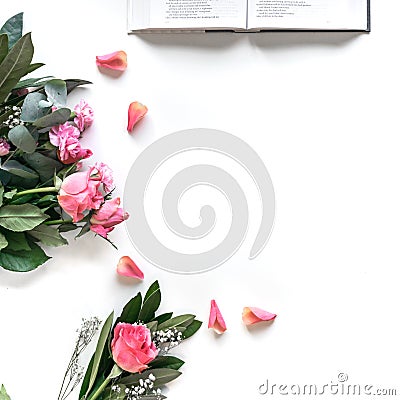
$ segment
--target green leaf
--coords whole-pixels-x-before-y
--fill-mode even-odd
[[[46,64],[40,63],[34,63],[30,64],[30,65],[27,70],[26,75],[33,72],[38,69],[44,66]]]
[[[7,393],[5,388],[3,384],[0,389],[0,400],[11,400]]]
[[[176,357],[172,356],[159,356],[149,364],[149,368],[167,368],[177,370],[184,364],[184,361],[183,361]]]
[[[32,230],[27,232],[31,236],[40,241],[43,245],[51,247],[56,247],[66,245],[68,244],[68,241],[59,234],[57,227],[44,225],[43,224],[38,226]]]
[[[171,318],[173,314],[172,312],[168,312],[170,313],[165,313],[158,316],[157,316],[154,320],[158,322],[158,324],[161,324],[166,321],[170,319],[172,319]]]
[[[40,118],[33,123],[33,125],[39,128],[54,127],[52,126],[63,124],[70,118],[71,114],[71,110],[67,108],[61,108],[51,113]]]
[[[22,251],[30,251],[31,249],[29,245],[24,232],[18,232],[6,231],[5,235],[9,243],[7,249],[10,250],[17,251],[15,252]]]
[[[37,207],[30,204],[26,204],[22,205],[8,205],[0,208],[0,226],[12,231],[17,232],[21,232],[31,230],[45,221],[48,217]]]
[[[10,92],[26,72],[32,59],[34,50],[30,33],[28,33],[20,39],[18,41],[12,48],[0,65],[0,103],[2,103],[8,96]]]
[[[37,146],[36,142],[26,127],[22,125],[18,125],[10,130],[8,136],[9,140],[18,148],[27,153],[32,153],[35,151]]]
[[[58,108],[64,107],[66,103],[67,99],[67,91],[66,82],[62,80],[58,79],[53,79],[46,83],[44,88],[47,95],[47,99],[54,105]]]
[[[138,320],[146,323],[154,319],[155,313],[160,306],[161,298],[161,293],[158,281],[155,281],[150,287],[147,292],[145,296],[141,310],[138,317]]]
[[[154,382],[154,387],[159,387],[164,385],[172,381],[180,376],[181,372],[174,369],[166,368],[158,368],[154,369],[149,369],[144,371],[140,374],[134,374],[126,377],[119,380],[119,383],[123,384],[127,386],[136,385],[138,384],[140,379],[146,380],[150,374],[154,375],[156,379]]]
[[[17,193],[17,189],[14,189],[10,190],[11,191],[5,193],[3,197],[7,199],[12,199],[15,194]]]
[[[88,388],[85,395],[88,395],[95,382],[99,368],[101,358],[112,326],[113,322],[114,313],[112,312],[109,316],[105,322],[101,331],[94,356],[93,366],[90,377]]]
[[[24,159],[27,164],[38,173],[41,181],[46,182],[53,178],[55,174],[59,172],[60,170],[64,168],[63,164],[52,158],[45,156],[40,153],[36,152],[31,154],[25,154]]]
[[[8,35],[9,41],[9,48],[10,48],[21,38],[23,29],[23,13],[18,13],[12,17],[8,20],[6,22],[0,30],[0,33],[4,33]]]
[[[1,250],[7,247],[8,246],[8,242],[5,236],[0,232],[0,250]]]
[[[27,272],[35,269],[50,259],[39,246],[34,243],[30,243],[31,250],[27,251],[14,251],[7,249],[3,249],[0,253],[0,266],[8,270],[16,272]]]
[[[71,223],[64,223],[58,227],[58,231],[61,233],[63,232],[67,232],[75,230],[79,228],[80,227]]]
[[[21,80],[18,83],[14,88],[14,89],[18,89],[34,87],[39,87],[44,85],[53,77],[47,76],[46,77],[36,78],[32,78]]]
[[[157,328],[158,324],[158,322],[156,321],[152,321],[147,323],[146,324],[147,328],[152,332],[155,332]]]
[[[202,322],[197,320],[193,320],[193,322],[189,325],[188,325],[183,333],[183,338],[186,339],[187,339],[192,336],[199,330],[202,325]]]
[[[0,37],[0,65],[8,53],[8,36],[5,34],[1,34]]]
[[[92,82],[84,80],[76,79],[69,79],[65,80],[67,88],[67,92],[68,94],[73,91],[76,87],[89,84],[92,84]]]
[[[124,307],[120,317],[118,318],[117,322],[123,322],[132,324],[136,322],[137,322],[141,307],[142,303],[142,297],[140,291],[136,296],[129,301]]]
[[[26,96],[22,106],[21,115],[21,120],[25,122],[33,122],[45,116],[49,111],[49,109],[40,108],[39,105],[40,101],[45,100],[46,96],[41,93],[33,92],[35,93],[30,93]]]
[[[5,171],[9,172],[10,174],[15,175],[22,178],[31,179],[35,179],[39,178],[38,174],[34,171],[15,160],[10,160],[3,164],[0,168]]]
[[[81,399],[85,394],[88,391],[89,383],[90,378],[93,367],[94,359],[94,354],[93,354],[86,370],[84,378],[82,382],[82,383],[79,394],[79,399]]]
[[[4,190],[4,186],[0,183],[0,208],[3,204]]]
[[[179,316],[178,316],[171,319],[163,323],[158,326],[158,330],[163,330],[170,329],[174,327],[186,327],[190,325],[194,320],[195,316],[191,314],[187,314]]]

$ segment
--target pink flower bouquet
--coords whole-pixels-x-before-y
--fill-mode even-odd
[[[82,145],[81,139],[94,120],[93,108],[83,100],[72,108],[67,107],[67,95],[78,86],[91,83],[87,81],[24,77],[44,65],[32,62],[34,51],[30,34],[22,35],[22,14],[18,14],[5,23],[0,32],[0,261],[0,266],[11,271],[24,272],[33,270],[49,259],[41,246],[60,246],[68,243],[61,233],[79,229],[77,237],[91,231],[105,240],[116,225],[129,217],[120,207],[120,198],[111,199],[114,187],[111,169],[105,163],[94,163],[84,166],[83,161],[89,159],[93,153]]]

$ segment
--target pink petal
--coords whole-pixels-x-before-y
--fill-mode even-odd
[[[137,122],[138,122],[145,116],[148,111],[147,107],[139,102],[135,101],[130,104],[128,111],[128,124],[127,128],[128,132],[132,132],[133,129]]]
[[[213,328],[216,333],[221,334],[225,332],[227,330],[225,322],[221,313],[215,301],[216,300],[211,300],[211,304],[209,320],[208,328]]]
[[[119,275],[136,278],[142,280],[144,279],[144,275],[143,273],[135,263],[129,256],[123,256],[119,261],[117,267],[117,272]]]
[[[277,315],[266,311],[256,307],[244,307],[242,315],[242,319],[245,324],[247,325],[251,325],[260,322],[265,321],[269,321],[274,320]]]
[[[119,71],[125,71],[127,67],[127,55],[125,51],[118,51],[112,53],[101,56],[96,56],[96,65],[100,67],[106,68]]]

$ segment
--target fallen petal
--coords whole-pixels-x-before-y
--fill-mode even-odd
[[[260,322],[265,321],[269,321],[274,320],[277,315],[266,311],[256,307],[244,307],[242,315],[242,319],[245,324],[247,325],[251,325]]]
[[[123,256],[119,261],[117,267],[117,273],[120,275],[124,276],[131,277],[142,280],[144,279],[144,275],[143,273],[135,263],[129,256]]]
[[[96,65],[100,67],[106,68],[119,71],[125,71],[127,67],[127,55],[125,51],[118,51],[112,53],[101,56],[96,56]]]
[[[211,304],[209,320],[208,328],[212,328],[216,333],[221,334],[225,332],[227,330],[225,322],[221,313],[215,301],[216,300],[211,300]]]
[[[128,111],[128,124],[127,128],[128,132],[132,132],[133,129],[137,122],[138,122],[145,116],[148,111],[147,107],[139,102],[135,101],[130,104]]]

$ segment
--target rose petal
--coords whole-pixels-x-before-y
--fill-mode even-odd
[[[225,322],[221,313],[215,301],[216,300],[211,300],[211,304],[208,328],[212,328],[216,333],[221,334],[225,332],[227,330]]]
[[[96,56],[96,65],[100,67],[106,68],[119,71],[125,71],[127,67],[127,55],[125,51],[117,51],[112,53],[101,56]]]
[[[136,278],[142,280],[144,279],[144,275],[143,273],[135,263],[129,256],[123,256],[119,261],[117,267],[117,272],[119,275]]]
[[[130,104],[128,111],[128,124],[127,128],[128,132],[132,132],[133,129],[137,122],[138,122],[145,116],[148,111],[147,107],[139,102],[135,101]]]
[[[266,311],[256,307],[244,307],[242,315],[242,319],[245,324],[247,325],[251,325],[259,322],[266,321],[270,321],[275,319],[277,315]]]

